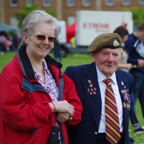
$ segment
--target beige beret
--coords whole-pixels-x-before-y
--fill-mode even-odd
[[[96,52],[101,49],[104,48],[112,48],[110,49],[122,48],[122,42],[121,38],[118,34],[114,33],[105,33],[98,35],[93,41],[90,45],[87,50],[89,53]]]

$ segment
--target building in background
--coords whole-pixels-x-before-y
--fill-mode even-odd
[[[81,10],[91,10],[110,11],[120,11],[124,8],[131,9],[139,7],[141,5],[143,5],[144,7],[144,0],[0,0],[0,23],[5,23],[10,25],[14,27],[16,27],[18,26],[18,22],[15,16],[15,11],[20,11],[23,9],[23,5],[25,4],[30,6],[31,4],[35,3],[39,6],[38,7],[44,10],[46,9],[53,8],[56,13],[57,17],[58,20],[62,20],[66,21],[66,24],[69,25],[75,22],[76,21],[75,17],[76,11]]]
[[[4,7],[4,0],[0,0],[0,23],[4,23],[5,22],[5,18]]]

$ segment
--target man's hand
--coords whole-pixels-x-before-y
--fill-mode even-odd
[[[142,60],[138,59],[138,67],[143,68],[144,66],[144,60]]]
[[[128,70],[129,70],[134,66],[130,63],[129,63],[126,65]]]

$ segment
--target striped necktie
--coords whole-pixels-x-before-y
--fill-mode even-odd
[[[104,81],[107,86],[106,88],[105,95],[105,113],[106,129],[106,138],[111,144],[115,144],[120,140],[121,136],[120,131],[119,120],[117,106],[115,98],[111,85],[111,80],[110,78],[106,78]]]

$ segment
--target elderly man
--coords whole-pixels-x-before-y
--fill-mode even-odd
[[[123,52],[121,50],[122,44],[121,39],[119,35],[114,33],[105,33],[96,37],[88,48],[88,52],[92,54],[91,55],[93,63],[79,66],[71,66],[67,68],[65,72],[74,82],[79,96],[83,105],[82,120],[78,125],[74,126],[68,126],[69,143],[72,144],[129,144],[128,124],[129,126],[129,114],[130,96],[132,92],[133,83],[133,79],[131,75],[121,70],[117,69],[119,63]]]

